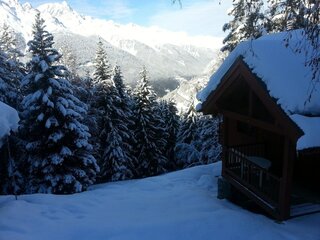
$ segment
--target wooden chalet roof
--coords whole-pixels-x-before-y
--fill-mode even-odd
[[[257,79],[261,80],[265,86],[268,93],[297,126],[304,132],[304,136],[300,138],[297,144],[297,148],[301,149],[320,146],[320,137],[315,137],[320,135],[320,84],[316,84],[312,92],[312,72],[310,67],[305,65],[305,53],[295,53],[292,48],[300,41],[304,41],[301,34],[301,30],[291,32],[292,36],[289,47],[286,47],[284,41],[288,33],[280,33],[267,35],[255,40],[248,41],[240,43],[229,55],[214,75],[211,76],[208,84],[197,96],[201,103],[196,107],[199,111],[209,103],[210,95],[214,94],[215,90],[237,59],[242,58],[253,74],[257,76]],[[304,46],[309,46],[306,41]]]

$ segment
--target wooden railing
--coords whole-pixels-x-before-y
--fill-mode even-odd
[[[261,167],[248,159],[247,156],[255,156],[264,157],[264,147],[261,143],[256,145],[231,147],[227,148],[226,157],[225,170],[227,174],[228,174],[244,186],[255,193],[259,197],[270,204],[274,207],[277,207],[279,202],[279,194],[280,188],[281,178],[278,177],[272,174],[266,169]]]

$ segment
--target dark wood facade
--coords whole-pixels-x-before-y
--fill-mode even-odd
[[[215,90],[209,95],[207,99],[202,105],[202,112],[205,114],[222,114],[223,118],[223,122],[220,128],[221,143],[223,147],[222,166],[222,176],[234,187],[253,200],[270,214],[276,218],[282,220],[290,217],[290,200],[293,178],[293,167],[297,157],[296,145],[297,141],[303,134],[302,130],[293,122],[283,110],[269,94],[265,85],[248,67],[241,57],[237,59],[224,76]],[[257,159],[265,159],[271,165],[267,167],[249,159],[253,156]]]

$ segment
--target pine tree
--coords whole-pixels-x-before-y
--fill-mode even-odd
[[[111,78],[112,74],[112,70],[110,64],[108,60],[107,54],[104,48],[101,38],[99,38],[99,40],[97,44],[97,48],[96,55],[94,63],[95,70],[93,76],[94,74],[94,83],[98,85],[101,84],[103,84],[104,81],[109,81]]]
[[[215,162],[219,160],[220,160],[220,156],[221,154],[222,148],[219,142],[219,136],[218,132],[219,126],[220,121],[221,121],[219,117],[206,116],[202,116],[200,119],[199,123],[198,136],[200,144],[199,148],[200,154],[200,160],[202,164],[206,164]]]
[[[69,77],[70,75],[71,79],[79,79],[77,72],[77,59],[71,48],[67,46],[64,46],[59,49],[59,53],[60,51],[62,55],[62,57],[60,60],[60,64],[66,67],[70,73],[69,72]]]
[[[298,53],[303,53],[305,56],[305,65],[311,68],[312,75],[311,78],[311,89],[307,101],[312,97],[312,93],[316,90],[316,86],[320,81],[320,13],[320,2],[316,1],[304,0],[302,1],[292,0],[299,9],[298,14],[294,15],[289,21],[294,26],[290,29],[303,28],[301,34],[302,36],[300,42],[297,44],[291,44],[290,40],[292,36],[292,32],[289,32],[289,36],[286,40],[286,44],[292,48]]]
[[[165,167],[167,163],[165,155],[162,151],[167,142],[162,138],[165,133],[165,129],[163,129],[163,122],[158,113],[156,101],[156,95],[150,86],[149,83],[146,69],[144,67],[140,74],[141,77],[135,90],[135,99],[136,103],[135,112],[136,120],[135,133],[135,137],[137,141],[136,152],[137,160],[135,177],[143,177],[155,175],[162,173],[166,171]]]
[[[106,115],[104,128],[100,136],[102,142],[103,154],[101,161],[101,178],[104,179],[114,181],[129,179],[133,177],[132,169],[134,168],[132,159],[133,155],[131,155],[132,151],[132,146],[129,145],[130,131],[128,128],[128,117],[125,113],[121,107],[121,99],[117,90],[112,81],[110,81],[110,85],[108,87],[109,92],[106,97]]]
[[[24,68],[23,64],[19,61],[19,57],[23,55],[18,49],[17,51],[16,41],[12,32],[7,25],[4,25],[1,32],[0,39],[0,101],[1,101],[17,109],[21,100],[22,96],[20,90],[20,81],[24,75]]]
[[[100,163],[104,150],[101,145],[100,135],[104,128],[106,120],[106,115],[107,107],[106,98],[108,94],[111,76],[111,67],[103,44],[101,39],[98,40],[96,54],[94,61],[94,69],[92,85],[93,85],[92,93],[92,97],[89,111],[90,115],[90,131],[92,135],[92,140],[94,144],[94,154]]]
[[[312,91],[315,91],[315,85],[320,83],[320,78],[320,13],[320,1],[309,1],[309,3],[305,4],[304,11],[306,14],[306,25],[304,29],[304,35],[305,39],[309,42],[312,47],[311,52],[306,44],[300,43],[300,49],[303,49],[305,56],[305,64],[309,66],[312,70],[312,83],[313,87]],[[299,51],[299,48],[296,50]],[[308,97],[311,98],[311,95]]]
[[[185,143],[189,144],[193,142],[191,141],[194,141],[196,136],[198,124],[198,118],[197,113],[192,100],[187,112],[184,115],[181,123],[179,129],[177,136],[177,142],[181,143]]]
[[[90,135],[88,132],[88,127],[82,123],[82,116],[86,114],[86,105],[76,98],[73,94],[71,85],[66,76],[67,70],[62,66],[57,64],[61,56],[53,47],[53,36],[45,30],[44,21],[38,12],[33,27],[33,39],[28,42],[29,51],[32,55],[32,59],[28,64],[28,75],[22,80],[27,94],[23,100],[22,126],[23,132],[27,142],[26,148],[29,173],[28,187],[27,192],[62,193],[72,193],[86,190],[87,187],[95,182],[96,175],[99,170],[95,158],[91,155],[92,147],[88,142]]]
[[[175,163],[175,159],[174,148],[176,144],[177,134],[179,126],[179,117],[177,114],[177,109],[175,103],[172,101],[161,101],[160,104],[160,113],[165,124],[166,134],[167,132],[167,137],[165,149],[164,151],[168,160],[168,164],[167,168],[171,170],[177,169],[176,168]]]
[[[128,128],[130,121],[130,112],[125,102],[125,93],[120,67],[116,67],[112,76],[107,56],[100,39],[96,53],[94,79],[95,86],[94,95],[94,107],[96,110],[97,127],[99,134],[99,146],[100,150],[99,155],[100,160],[99,163],[101,167],[100,181],[106,181],[110,180],[114,181],[128,179],[133,177],[132,171],[133,167],[132,158],[132,146],[128,143],[130,138],[132,138],[132,133],[130,136],[130,129]],[[120,95],[119,90],[122,94]]]
[[[165,118],[162,111],[163,107],[161,106],[161,102],[157,101],[156,101],[153,108],[155,118],[154,121],[156,127],[156,136],[157,136],[156,140],[158,149],[161,154],[163,158],[158,160],[157,166],[158,164],[158,170],[156,174],[160,174],[164,172],[167,172],[169,168],[171,168],[170,164],[169,163],[168,154],[167,150],[169,138],[168,126]]]
[[[267,23],[266,22],[268,32],[279,32],[296,29],[303,28],[306,26],[304,7],[303,1],[297,0],[268,0],[268,9],[266,13]]]
[[[177,136],[177,143],[175,147],[175,153],[177,166],[185,168],[185,167],[189,167],[195,164],[200,164],[200,155],[197,144],[199,139],[198,138],[198,128],[199,122],[196,110],[195,109],[193,101],[192,101],[187,111],[184,115],[180,124]]]
[[[119,112],[124,115],[119,115],[119,119],[122,123],[118,125],[122,127],[119,132],[122,140],[124,155],[127,156],[127,162],[123,165],[130,169],[130,178],[132,178],[135,170],[134,162],[137,162],[136,158],[134,154],[134,147],[136,143],[134,135],[134,129],[135,119],[133,110],[134,108],[134,102],[133,98],[124,83],[122,74],[120,66],[116,65],[113,70],[112,79],[118,95],[116,105]]]
[[[113,79],[113,81],[118,92],[120,97],[123,99],[126,97],[127,97],[126,88],[123,81],[123,78],[120,66],[118,65],[116,65],[113,70],[113,75],[112,73]]]
[[[22,56],[21,51],[17,50],[16,41],[13,31],[6,25],[4,25],[0,32],[0,101],[4,102],[17,110],[20,109],[20,104],[22,97],[20,89],[20,81],[24,74],[24,66],[18,59]],[[18,133],[14,133],[7,137],[7,143],[4,147],[7,154],[0,153],[0,166],[1,164],[0,173],[1,182],[0,184],[1,192],[5,194],[17,194],[22,191],[23,179],[18,168],[20,164],[18,160],[22,153],[18,145],[21,140],[17,137]]]
[[[237,45],[240,41],[251,39],[255,39],[259,37],[264,33],[263,24],[264,20],[264,16],[261,9],[263,5],[263,0],[233,0],[233,10],[228,14],[234,17],[229,23],[226,23],[223,27],[223,31],[229,31],[228,35],[223,40],[224,45],[221,50],[224,51],[232,51]]]

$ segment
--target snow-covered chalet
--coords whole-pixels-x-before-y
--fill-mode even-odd
[[[303,38],[300,30],[291,32],[288,48],[284,45],[289,33],[280,33],[267,35],[255,40],[240,43],[230,54],[215,74],[211,77],[207,86],[198,94],[198,98],[201,102],[197,109],[205,114],[221,114],[223,119],[220,129],[220,140],[223,147],[221,181],[229,187],[231,193],[240,193],[260,207],[266,212],[277,219],[282,220],[305,213],[320,210],[320,119],[320,84],[312,80],[312,69],[305,64],[306,59],[305,50],[298,54],[293,50]],[[304,46],[308,48],[308,42],[304,41]]]

